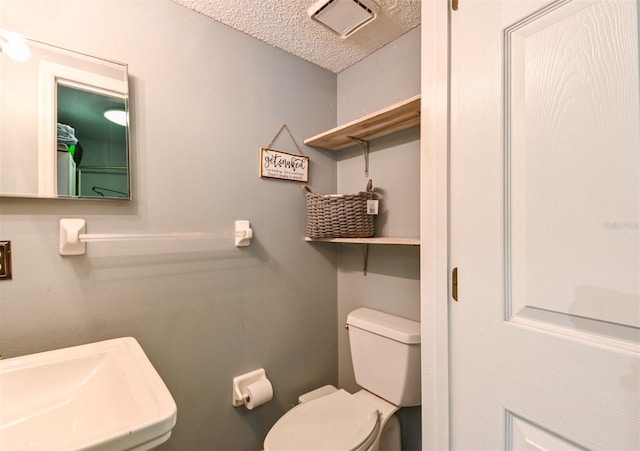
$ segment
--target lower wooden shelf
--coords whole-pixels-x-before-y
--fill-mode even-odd
[[[362,244],[391,245],[405,245],[420,246],[420,238],[377,237],[367,238],[315,238],[305,237],[305,241],[310,242],[322,242],[339,243]]]

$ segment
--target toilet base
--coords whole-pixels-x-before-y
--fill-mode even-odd
[[[398,416],[394,414],[389,418],[380,435],[378,447],[378,451],[402,451],[401,428]]]

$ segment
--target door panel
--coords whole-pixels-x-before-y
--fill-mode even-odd
[[[506,167],[508,205],[507,232],[508,246],[506,259],[509,288],[507,312],[540,321],[638,342],[637,329],[640,325],[640,272],[638,220],[640,201],[640,154],[638,72],[628,68],[638,66],[635,6],[631,1],[558,2],[523,19],[505,31],[505,98],[511,111],[505,118]]]
[[[577,451],[585,449],[573,443],[569,442],[534,423],[530,422],[507,411],[506,423],[507,429],[506,433],[507,439],[506,449],[510,451],[515,450],[540,451],[548,450],[561,451]]]
[[[640,449],[640,250],[638,225],[640,213],[640,99],[638,84],[638,3],[633,0],[486,1],[465,0],[451,18],[450,267],[458,267],[458,302],[450,302],[451,384],[451,443],[453,449]]]

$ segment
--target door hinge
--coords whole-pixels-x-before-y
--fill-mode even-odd
[[[452,0],[451,5],[453,11],[457,11],[458,10],[459,2],[458,0]]]
[[[457,303],[458,299],[458,269],[456,266],[452,271],[452,275],[451,279],[452,281],[452,287],[451,291],[452,293],[452,297]]]

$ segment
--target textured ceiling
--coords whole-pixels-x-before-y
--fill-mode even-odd
[[[311,62],[336,73],[340,72],[420,24],[420,0],[375,0],[380,8],[378,16],[375,20],[346,39],[342,39],[308,17],[307,10],[317,0],[172,0],[175,2]]]

